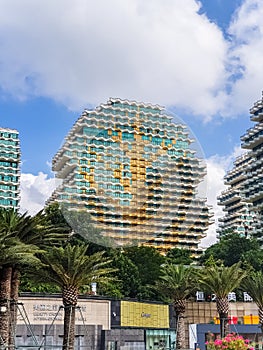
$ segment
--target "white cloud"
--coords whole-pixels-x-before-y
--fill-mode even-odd
[[[60,101],[70,107],[80,109],[83,105],[104,101],[110,96],[116,96],[184,107],[197,113],[208,114],[214,113],[225,100],[223,89],[227,74],[225,68],[225,59],[228,47],[220,29],[203,15],[198,14],[200,4],[194,0],[154,0],[150,1],[130,0],[123,1],[117,0],[77,0],[73,2],[68,0],[47,1],[35,0],[1,0],[0,27],[0,85],[5,91],[22,98],[32,95],[48,96]]]
[[[231,154],[226,156],[222,156],[214,155],[206,160],[207,166],[207,201],[213,208],[214,217],[215,223],[210,226],[207,233],[207,237],[203,239],[200,245],[202,247],[206,247],[216,242],[216,231],[218,222],[218,218],[222,217],[223,215],[222,207],[217,205],[217,196],[221,194],[222,191],[226,189],[226,187],[224,184],[224,177],[227,171],[232,168],[234,160],[245,151],[239,147],[241,146],[236,146]]]
[[[29,174],[21,174],[21,194],[20,211],[23,212],[27,211],[29,215],[34,215],[44,207],[45,201],[49,198],[53,191],[58,185],[58,180],[54,178],[48,178],[48,175],[41,172],[37,175]]]
[[[232,45],[229,54],[229,64],[232,64],[232,74],[234,73],[239,76],[233,84],[232,82],[232,90],[227,103],[226,103],[224,112],[228,114],[236,114],[246,112],[248,107],[252,106],[256,96],[260,97],[260,92],[262,91],[263,71],[262,57],[263,41],[263,11],[262,0],[245,0],[242,5],[236,13],[229,28],[229,32],[231,36],[231,41]]]
[[[262,0],[244,0],[242,5],[236,12],[229,27],[229,36],[224,37],[222,29],[212,22],[203,14],[199,14],[201,3],[195,0],[154,0],[150,1],[130,0],[123,1],[117,0],[77,0],[73,2],[69,0],[46,1],[36,0],[1,0],[0,25],[0,87],[3,93],[8,93],[22,99],[32,96],[47,96],[63,103],[70,108],[80,110],[90,104],[96,104],[106,100],[110,96],[153,102],[184,109],[191,113],[202,115],[205,121],[210,120],[214,114],[220,113],[226,117],[233,117],[246,112],[262,89],[263,71],[262,58],[263,36],[263,11]]]

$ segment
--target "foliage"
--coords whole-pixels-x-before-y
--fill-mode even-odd
[[[225,266],[230,266],[242,260],[245,261],[245,256],[248,258],[247,252],[252,252],[253,255],[256,252],[261,252],[259,243],[256,239],[247,238],[235,233],[230,233],[223,236],[222,237],[219,242],[207,248],[203,255],[200,259],[200,264],[205,264],[209,257],[213,256],[215,260],[221,260]]]
[[[152,287],[159,278],[161,274],[161,266],[165,261],[165,259],[155,248],[146,246],[132,246],[124,249],[124,256],[128,257],[138,271],[139,284],[140,284],[139,288],[137,289],[136,296],[134,292],[133,295],[139,299],[153,299],[158,300],[161,296]]]
[[[244,278],[246,275],[248,273],[240,268],[241,264],[240,262],[229,267],[227,266],[213,264],[202,269],[198,270],[198,281],[199,287],[208,292],[214,293],[219,298],[225,298],[231,292],[236,289]]]
[[[160,274],[161,265],[165,262],[165,259],[155,248],[146,246],[134,246],[124,249],[124,253],[137,267],[139,272],[139,276],[143,285],[149,284],[153,284],[159,278]]]
[[[115,281],[108,281],[107,283],[103,283],[105,284],[99,286],[97,290],[99,295],[109,296],[109,297],[118,299],[122,299],[124,296],[121,291],[121,288],[117,280]]]
[[[242,285],[242,289],[247,292],[251,296],[253,300],[257,305],[258,307],[263,309],[263,272],[261,271],[251,271],[248,276],[244,279]]]
[[[262,271],[263,269],[263,251],[262,249],[256,250],[250,250],[246,252],[242,255],[241,262],[242,260],[243,265],[247,265],[251,266],[254,270],[258,271]]]
[[[104,257],[104,252],[98,252],[90,256],[86,255],[88,246],[85,244],[72,246],[68,242],[65,247],[51,247],[41,255],[41,260],[44,265],[37,273],[38,278],[42,281],[49,282],[58,286],[62,289],[62,288],[74,285],[78,288],[88,285],[92,282],[96,282],[100,281],[102,283],[107,281],[110,279],[109,274],[115,271],[115,270],[109,267],[110,261],[109,259]]]
[[[121,251],[117,249],[111,251],[110,256],[112,260],[111,266],[116,269],[117,269],[116,274],[117,281],[116,284],[122,297],[136,298],[138,294],[141,284],[141,280],[139,275],[139,271],[137,267],[128,256]]]
[[[49,283],[41,282],[37,282],[32,279],[32,277],[30,273],[23,272],[22,277],[21,275],[20,292],[43,293],[49,293],[47,294],[55,293],[59,293],[60,291],[59,287]]]
[[[191,258],[191,254],[190,250],[186,249],[174,248],[170,250],[169,250],[166,256],[166,258],[167,262],[175,264],[175,265],[178,264],[191,265],[189,264],[193,263],[193,259]]]
[[[250,341],[249,339],[245,339],[241,336],[234,334],[228,334],[227,336],[222,339],[214,339],[216,340],[210,339],[210,340],[206,342],[207,350],[254,350],[253,346],[251,346]]]
[[[183,265],[166,264],[161,267],[161,273],[159,281],[156,284],[157,288],[163,295],[168,297],[171,301],[178,300],[182,300],[187,298],[191,296],[196,289],[196,273],[195,269],[191,267],[187,267]]]
[[[37,243],[35,238],[37,227],[37,220],[26,213],[20,214],[13,209],[0,208],[0,249],[1,247],[0,262],[0,266],[20,266],[33,264],[34,265],[39,264],[39,260],[36,256],[36,253],[41,252],[36,243]]]
[[[185,348],[185,323],[183,315],[184,315],[186,307],[186,300],[193,292],[196,288],[196,275],[192,267],[187,267],[183,265],[166,264],[161,267],[161,274],[159,279],[156,283],[156,287],[162,295],[167,297],[169,302],[172,300],[176,318],[176,327],[177,331],[176,344],[176,348],[179,349]]]
[[[47,222],[54,225],[58,225],[64,227],[66,231],[70,232],[71,230],[71,228],[66,220],[62,210],[61,209],[59,205],[60,204],[56,202],[51,204],[46,207],[45,208],[44,212],[46,219]]]

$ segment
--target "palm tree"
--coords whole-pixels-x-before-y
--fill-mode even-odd
[[[12,267],[16,264],[25,264],[32,263],[36,261],[34,254],[38,250],[35,246],[31,245],[27,245],[20,242],[18,238],[11,235],[0,229],[0,298],[0,305],[1,309],[0,322],[0,332],[1,340],[6,346],[10,347],[10,341],[11,327],[13,319],[12,310],[13,307],[12,302],[12,276],[13,272]]]
[[[243,280],[242,285],[242,289],[248,293],[252,298],[258,307],[259,321],[261,327],[262,333],[263,331],[263,275],[262,271],[253,271],[249,273],[249,275]]]
[[[216,301],[217,311],[219,315],[220,321],[220,333],[222,339],[227,334],[228,328],[228,317],[229,307],[228,294],[238,287],[246,275],[248,273],[240,268],[241,263],[237,263],[229,267],[222,266],[218,266],[214,263],[215,264],[210,265],[199,271],[199,279],[198,283],[201,288],[210,293],[214,293],[216,296]]]
[[[14,345],[14,339],[13,335],[16,324],[16,307],[18,300],[18,293],[20,281],[20,271],[23,266],[32,264],[39,265],[39,261],[35,254],[49,244],[59,243],[69,235],[63,232],[61,228],[47,223],[44,213],[40,211],[36,216],[32,217],[26,213],[22,214],[13,209],[6,209],[2,208],[0,211],[0,230],[6,245],[12,238],[12,243],[9,250],[5,251],[5,261],[2,262],[2,273],[0,281],[3,288],[9,293],[5,292],[7,300],[9,300],[9,305],[7,315],[9,319],[9,338],[8,343],[9,347]],[[7,260],[6,253],[11,254]]]
[[[52,245],[60,245],[68,239],[69,235],[69,231],[66,231],[65,226],[54,225],[47,222],[46,216],[42,211],[38,212],[35,216],[30,216],[25,213],[22,215],[18,213],[13,210],[6,213],[6,219],[7,225],[15,237],[16,236],[24,244],[37,246],[40,250],[44,250],[48,247]],[[13,265],[12,282],[12,298],[16,303],[18,298],[18,293],[20,282],[20,273],[21,263],[19,267],[19,265]]]
[[[42,281],[50,282],[60,287],[62,292],[62,297],[64,309],[64,326],[63,349],[68,350],[74,349],[75,333],[75,313],[80,289],[85,286],[89,286],[91,282],[99,282],[103,283],[108,281],[112,278],[108,275],[116,270],[109,267],[110,260],[104,257],[102,252],[98,252],[90,256],[86,255],[88,247],[86,244],[72,246],[71,244],[67,243],[66,247],[52,247],[41,255],[41,260],[45,266],[37,272],[37,276],[36,277]]]
[[[12,270],[8,265],[13,262],[14,252],[12,251],[14,246],[15,248],[18,242],[8,235],[4,235],[2,231],[0,231],[0,292],[0,343],[2,345],[7,345],[8,341],[10,324],[9,323],[9,302],[10,298],[11,286],[10,282]]]
[[[176,343],[176,348],[178,349],[185,348],[185,328],[184,315],[186,307],[186,301],[189,296],[193,293],[196,288],[196,279],[193,268],[182,265],[175,265],[168,263],[161,267],[161,275],[160,279],[157,283],[157,287],[159,291],[173,301],[173,306],[175,311],[176,319],[176,328],[177,332]]]

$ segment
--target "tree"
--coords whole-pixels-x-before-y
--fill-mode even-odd
[[[117,269],[116,275],[117,281],[118,279],[117,285],[122,297],[127,297],[134,298],[138,296],[142,283],[139,274],[138,268],[130,258],[118,249],[112,249],[110,255],[111,260],[112,258],[112,264],[111,262],[112,267]]]
[[[243,255],[250,251],[254,253],[260,251],[260,246],[257,240],[251,238],[247,238],[235,233],[228,233],[221,238],[219,242],[207,248],[204,254],[200,259],[200,264],[204,264],[209,257],[213,256],[215,260],[221,260],[225,266],[230,266],[238,262],[243,259]]]
[[[36,264],[38,260],[35,254],[40,251],[35,245],[22,242],[19,237],[19,233],[26,231],[30,225],[30,221],[26,214],[21,215],[12,209],[8,209],[0,208],[0,246],[1,250],[0,257],[0,266],[1,270],[0,275],[0,297],[2,309],[5,310],[1,315],[0,322],[1,336],[6,346],[10,347],[14,346],[14,341],[12,331],[15,326],[16,320],[16,305],[18,297],[18,287],[19,273],[18,266],[24,266],[30,264]]]
[[[62,210],[61,210],[60,206],[58,202],[55,202],[45,207],[44,212],[47,222],[48,222],[53,225],[57,226],[64,227],[64,230],[70,232],[71,230],[71,228],[66,220]]]
[[[41,260],[45,266],[36,272],[36,277],[42,281],[50,282],[60,287],[62,293],[62,297],[64,309],[64,325],[63,348],[65,350],[74,350],[75,332],[75,312],[78,300],[78,296],[81,289],[90,286],[91,282],[107,283],[111,279],[110,274],[116,270],[109,267],[110,261],[107,257],[106,259],[103,252],[98,252],[90,256],[86,255],[87,249],[88,248],[86,244],[72,246],[68,243],[65,247],[52,247],[41,255]]]
[[[10,258],[3,262],[2,267],[2,276],[1,284],[8,293],[6,296],[9,301],[7,316],[10,320],[12,327],[15,327],[16,321],[16,307],[18,300],[18,294],[20,282],[20,271],[26,266],[33,265],[37,266],[39,264],[39,260],[35,255],[49,244],[58,244],[65,240],[68,235],[64,233],[64,227],[57,227],[47,221],[43,212],[39,212],[36,216],[32,217],[26,213],[21,214],[12,208],[8,209],[1,208],[0,213],[0,231],[5,240],[6,244],[11,238],[13,243],[10,247],[13,250],[9,250]],[[13,346],[14,341],[11,327],[9,324],[9,338],[8,342],[9,346]],[[10,255],[14,252],[17,252],[16,255]]]
[[[18,250],[18,245],[20,242],[9,234],[0,229],[0,292],[0,306],[1,310],[0,325],[0,344],[8,347],[10,324],[10,306],[11,282],[12,271],[11,267],[14,262],[18,260],[16,254]]]
[[[193,263],[193,259],[191,257],[191,251],[187,249],[174,248],[170,250],[169,250],[166,256],[166,259],[169,263],[176,264],[191,265],[189,264]]]
[[[0,248],[1,252],[0,263],[0,305],[2,310],[0,320],[0,335],[5,345],[12,348],[13,342],[13,330],[16,324],[16,301],[17,295],[13,292],[16,291],[15,285],[15,281],[17,277],[17,270],[13,270],[13,267],[18,265],[35,264],[39,260],[35,257],[35,253],[39,251],[38,248],[32,245],[27,245],[12,237],[7,236],[3,239],[1,239]]]
[[[248,293],[252,298],[258,307],[259,321],[261,327],[262,333],[263,331],[263,275],[262,271],[251,271],[244,279],[242,283],[242,289]]]
[[[185,348],[185,332],[184,315],[186,307],[186,301],[192,294],[196,288],[196,275],[192,267],[187,267],[183,265],[166,264],[161,267],[161,273],[159,281],[156,284],[156,288],[165,296],[172,300],[175,313],[176,317],[176,328],[177,332],[176,343],[176,348],[179,349]]]
[[[134,246],[132,247],[125,248],[123,253],[129,258],[138,269],[139,277],[141,284],[136,297],[140,299],[158,298],[155,291],[152,287],[159,278],[161,273],[161,265],[165,263],[165,259],[155,248],[146,246]]]
[[[228,329],[228,317],[229,307],[228,294],[237,288],[246,275],[248,273],[240,268],[241,263],[240,262],[229,267],[226,267],[222,265],[218,266],[215,264],[210,265],[200,270],[198,274],[198,283],[201,288],[210,293],[214,293],[216,296],[216,300],[217,310],[219,315],[220,321],[220,328],[221,338],[225,337]]]
[[[246,266],[247,265],[251,266],[255,271],[259,271],[263,270],[263,251],[262,249],[256,250],[250,250],[244,253],[241,258],[242,263]]]

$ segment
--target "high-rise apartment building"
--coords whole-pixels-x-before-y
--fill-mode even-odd
[[[19,189],[20,177],[20,147],[19,136],[18,131],[6,128],[0,128],[0,207],[9,208],[13,208],[18,209],[19,205],[20,193]]]
[[[252,159],[249,153],[240,156],[235,160],[233,168],[225,174],[224,181],[225,185],[227,185],[227,189],[218,196],[218,204],[224,206],[223,210],[225,213],[223,217],[219,219],[218,232],[220,236],[227,233],[237,233],[244,236],[249,236],[253,227],[254,220],[254,214],[252,204],[247,202],[243,195],[242,191],[246,177],[246,168],[252,163]]]
[[[261,242],[263,244],[263,178],[263,96],[259,101],[255,102],[254,106],[250,110],[250,117],[251,121],[255,123],[253,127],[247,130],[246,134],[241,137],[242,145],[241,143],[241,147],[249,150],[252,161],[249,165],[246,170],[246,178],[243,191],[245,199],[250,203],[252,203],[254,211],[256,212],[256,217],[254,231],[253,233]]]
[[[210,221],[210,212],[205,199],[197,197],[197,188],[205,174],[205,167],[197,157],[195,151],[190,145],[192,141],[184,125],[173,123],[172,118],[161,106],[111,98],[108,102],[99,106],[93,110],[85,110],[76,122],[68,134],[63,145],[53,159],[53,168],[57,178],[62,179],[62,183],[55,191],[48,202],[56,201],[65,205],[71,209],[80,209],[88,211],[102,234],[120,246],[133,243],[154,246],[163,252],[174,247],[189,249],[195,255],[199,254],[198,244],[205,235]]]

